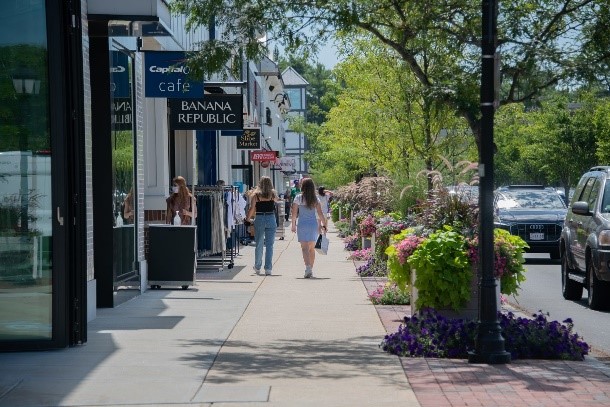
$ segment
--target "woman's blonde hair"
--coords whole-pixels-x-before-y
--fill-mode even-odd
[[[314,208],[318,200],[314,182],[311,178],[304,178],[301,183],[301,191],[304,203],[309,208]]]
[[[272,182],[270,177],[266,176],[262,176],[256,189],[254,193],[258,196],[267,199],[275,199],[277,195],[275,190],[274,190]]]

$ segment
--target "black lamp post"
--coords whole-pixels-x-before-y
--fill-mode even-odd
[[[480,286],[479,309],[479,325],[477,335],[475,339],[475,350],[469,354],[469,363],[481,363],[496,364],[509,363],[511,359],[510,353],[506,352],[497,314],[496,281],[493,274],[494,262],[493,199],[494,141],[493,143],[494,112],[497,105],[495,83],[497,64],[496,52],[497,38],[497,19],[498,7],[497,0],[482,0],[482,71],[480,96],[482,117],[481,122],[479,184],[480,191],[479,198],[480,215],[479,238],[479,264]]]
[[[20,107],[21,131],[19,137],[20,163],[21,180],[20,187],[20,201],[21,205],[20,216],[20,229],[23,234],[27,233],[29,229],[29,220],[28,216],[29,208],[29,193],[28,156],[26,153],[29,147],[29,129],[25,129],[28,119],[25,114],[28,109],[26,97],[29,95],[34,95],[40,93],[40,82],[35,73],[28,69],[24,69],[12,76],[13,85],[18,98],[20,99]]]

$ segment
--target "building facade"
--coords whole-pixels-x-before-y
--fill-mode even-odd
[[[284,87],[277,65],[270,60],[247,64],[240,78],[202,83],[193,80],[175,57],[197,49],[197,44],[213,37],[223,27],[213,27],[187,33],[184,16],[172,15],[164,0],[85,0],[70,2],[60,0],[30,0],[26,2],[5,2],[0,5],[0,55],[4,69],[0,76],[0,109],[3,113],[0,128],[0,310],[0,350],[30,350],[59,348],[87,342],[87,322],[95,318],[97,308],[115,307],[149,289],[147,246],[149,224],[165,223],[167,201],[174,176],[183,175],[190,187],[213,185],[219,180],[240,186],[241,192],[252,186],[261,175],[271,175],[277,185],[284,183],[286,175],[277,168],[277,160],[254,161],[252,151],[274,151],[276,156],[284,156],[285,108],[274,98]],[[224,130],[217,120],[202,127],[176,124],[176,110],[186,98],[188,107],[215,99],[220,109],[232,109],[230,118],[239,118],[240,129]],[[239,147],[246,128],[260,135],[256,143]],[[202,94],[184,95],[200,86]],[[174,62],[163,65],[173,55]]]

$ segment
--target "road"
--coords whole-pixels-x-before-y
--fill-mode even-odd
[[[610,311],[593,311],[588,308],[586,302],[587,291],[583,289],[583,298],[579,301],[568,301],[563,299],[561,291],[560,261],[550,260],[546,254],[526,254],[526,280],[522,285],[518,296],[509,298],[510,303],[531,314],[540,310],[550,314],[548,319],[562,321],[570,317],[574,323],[574,329],[593,349],[594,354],[610,355]]]

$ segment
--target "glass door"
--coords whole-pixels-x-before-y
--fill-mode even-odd
[[[135,261],[137,220],[135,180],[135,155],[134,100],[134,59],[132,53],[115,38],[110,38],[110,56],[111,138],[111,145],[112,162],[111,167],[112,195],[113,242],[113,275],[115,298],[115,306],[140,293],[140,277]]]
[[[54,273],[52,240],[53,234],[52,177],[52,153],[49,108],[48,56],[45,2],[0,2],[0,134],[0,343],[27,340],[51,340],[53,336],[53,284]]]

